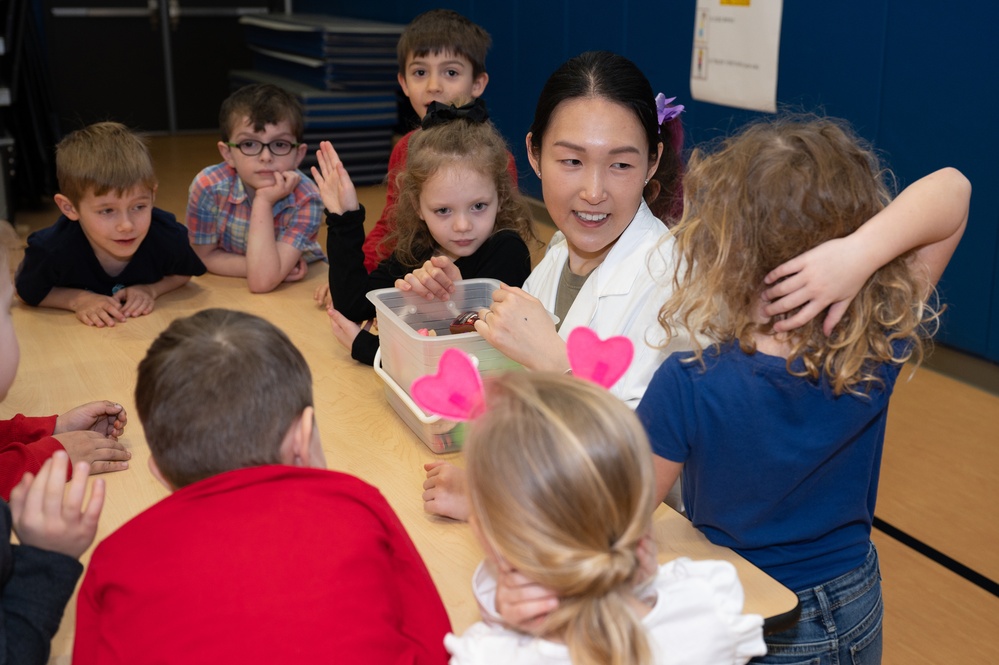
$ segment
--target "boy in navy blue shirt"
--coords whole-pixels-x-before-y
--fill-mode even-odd
[[[174,215],[153,207],[157,183],[148,149],[143,140],[120,123],[100,122],[69,134],[56,147],[56,163],[60,192],[53,197],[62,214],[54,225],[31,234],[16,279],[17,294],[27,305],[71,309],[81,322],[101,328],[152,312],[156,298],[185,284],[192,275],[202,275],[206,268],[188,244],[186,228],[175,220]]]

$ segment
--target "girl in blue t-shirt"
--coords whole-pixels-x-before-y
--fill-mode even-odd
[[[693,523],[712,541],[735,550],[799,594],[802,618],[794,628],[768,637],[768,655],[754,662],[787,663],[838,653],[841,662],[880,663],[882,606],[877,554],[870,539],[888,401],[902,364],[922,357],[924,339],[940,314],[927,303],[963,232],[968,214],[970,184],[956,169],[941,169],[907,188],[891,204],[884,171],[872,151],[841,122],[810,116],[757,122],[712,150],[696,150],[684,180],[686,208],[675,231],[679,270],[674,279],[674,291],[659,313],[667,335],[689,334],[696,350],[670,356],[656,373],[637,411],[648,431],[655,455],[658,498],[663,498],[682,471],[684,505]]]

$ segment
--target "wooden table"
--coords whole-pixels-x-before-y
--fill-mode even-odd
[[[283,329],[309,362],[312,371],[317,418],[329,467],[351,473],[378,487],[399,516],[424,559],[446,605],[454,630],[459,633],[479,618],[470,587],[471,574],[482,555],[467,525],[427,515],[422,508],[423,463],[442,458],[461,461],[461,454],[434,455],[386,404],[382,382],[370,368],[354,362],[331,334],[326,313],[313,305],[312,291],[326,279],[325,264],[313,264],[305,281],[284,285],[271,294],[249,294],[244,280],[206,275],[159,299],[152,314],[106,329],[88,328],[67,311],[31,308],[16,303],[12,315],[22,351],[18,377],[5,401],[0,404],[0,417],[8,418],[17,412],[33,415],[60,413],[87,401],[106,398],[124,404],[130,418],[122,441],[133,454],[129,470],[103,476],[107,483],[107,497],[96,542],[167,494],[146,468],[149,454],[134,404],[136,369],[152,340],[171,320],[209,307],[225,307],[257,314]],[[731,560],[736,566],[746,591],[746,610],[769,617],[768,625],[795,620],[797,596],[731,551],[711,544],[683,518],[664,505],[656,514],[655,533],[662,561],[682,556]],[[53,643],[52,663],[69,663],[75,624],[75,596]],[[89,551],[81,559],[87,564]]]

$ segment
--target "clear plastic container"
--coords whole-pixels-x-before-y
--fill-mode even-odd
[[[479,370],[483,374],[521,367],[492,346],[476,331],[451,335],[449,325],[460,313],[488,308],[492,303],[492,293],[500,287],[498,279],[478,278],[455,282],[455,292],[448,301],[429,301],[415,294],[394,288],[373,290],[366,295],[376,307],[382,368],[408,395],[412,381],[421,376],[436,373],[441,355],[448,348],[458,348],[476,358]],[[418,333],[420,329],[434,330],[438,336],[425,336]]]

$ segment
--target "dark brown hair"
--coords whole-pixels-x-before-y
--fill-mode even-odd
[[[649,164],[657,158],[659,143],[664,146],[656,171],[643,190],[643,197],[654,214],[670,226],[678,219],[682,210],[683,140],[683,127],[679,117],[659,126],[655,96],[647,78],[633,62],[623,56],[607,51],[588,51],[566,61],[547,80],[539,97],[531,128],[531,150],[535,157],[540,157],[543,138],[558,107],[564,102],[576,99],[602,98],[620,105],[632,112],[646,136]]]
[[[397,46],[399,73],[405,76],[406,67],[410,58],[421,57],[431,54],[445,53],[466,58],[472,65],[473,79],[486,72],[485,63],[486,55],[491,45],[491,37],[487,31],[459,13],[448,9],[434,9],[418,15],[407,25],[400,37]]]
[[[222,141],[229,141],[236,126],[243,118],[247,117],[255,132],[262,132],[268,124],[277,124],[283,121],[288,122],[297,142],[302,142],[304,138],[304,122],[301,104],[296,97],[282,88],[271,84],[252,84],[241,88],[232,93],[221,105],[219,119]]]
[[[135,397],[138,413],[153,458],[165,478],[177,488],[229,470],[280,462],[280,446],[291,424],[313,402],[310,371],[304,357],[281,330],[263,319],[246,313],[222,309],[209,309],[173,321],[154,341],[139,366]]]

